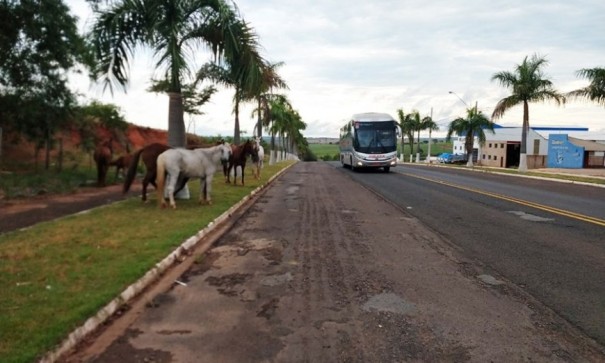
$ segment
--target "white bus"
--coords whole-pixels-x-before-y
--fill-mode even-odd
[[[397,165],[397,139],[400,133],[396,120],[389,115],[384,113],[362,113],[353,115],[349,121],[340,129],[340,160],[343,167],[355,170],[361,168],[382,168],[385,172],[389,172],[390,168]]]

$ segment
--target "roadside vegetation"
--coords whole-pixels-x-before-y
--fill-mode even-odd
[[[197,180],[190,182],[191,200],[177,200],[177,210],[159,209],[154,191],[150,193],[151,201],[145,204],[137,197],[95,209],[83,214],[72,215],[55,221],[40,223],[28,229],[0,234],[0,283],[3,287],[2,299],[0,299],[0,333],[0,361],[10,363],[35,361],[58,344],[71,332],[148,271],[189,237],[201,230],[252,191],[268,182],[270,178],[293,162],[283,162],[273,165],[265,164],[260,182],[253,178],[248,169],[245,186],[226,185],[218,173],[213,182],[213,205],[201,205],[197,203],[199,184]]]

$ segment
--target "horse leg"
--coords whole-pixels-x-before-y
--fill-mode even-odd
[[[147,173],[146,174],[142,182],[142,200],[143,202],[147,202],[147,188],[149,183],[152,183],[157,190],[157,188],[154,181],[155,177],[155,174]]]
[[[169,198],[171,208],[176,210],[176,204],[174,199],[175,187],[175,186],[177,182],[178,176],[174,176],[169,173],[168,173],[167,177],[168,179],[166,185],[167,185],[166,190],[167,193]]]
[[[212,204],[211,195],[210,196],[211,190],[211,185],[213,177],[213,175],[211,174],[204,177],[204,188],[203,193],[207,204],[210,205]]]
[[[106,183],[106,176],[108,167],[106,163],[102,163],[100,167],[99,184],[100,187],[105,187]]]
[[[242,186],[244,186],[244,182],[245,170],[245,164],[242,164],[241,169],[241,178]]]
[[[175,194],[179,193],[185,186],[187,183],[189,179],[190,178],[183,176],[180,172],[178,177],[175,189]]]
[[[231,182],[230,183],[230,178],[231,170],[232,170],[234,165],[230,163],[229,164],[227,168],[226,179],[226,181],[229,185]],[[235,184],[235,180],[234,178],[234,182]]]

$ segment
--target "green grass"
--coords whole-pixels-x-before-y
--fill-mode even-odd
[[[60,343],[71,332],[149,270],[189,237],[205,227],[212,221],[290,163],[284,162],[273,165],[265,164],[261,181],[255,180],[247,170],[246,186],[225,185],[221,176],[216,176],[212,185],[213,205],[198,205],[199,180],[190,182],[191,200],[176,200],[177,210],[159,208],[153,191],[150,203],[145,204],[137,197],[96,209],[84,214],[73,215],[56,221],[40,223],[28,229],[0,235],[0,284],[3,290],[0,300],[0,362],[32,362]]]

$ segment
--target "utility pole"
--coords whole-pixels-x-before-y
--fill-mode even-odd
[[[432,133],[432,127],[429,127],[429,131],[428,150],[428,163],[430,166],[431,162],[431,151]],[[432,122],[433,111],[433,108],[431,106],[431,112],[430,117]]]

